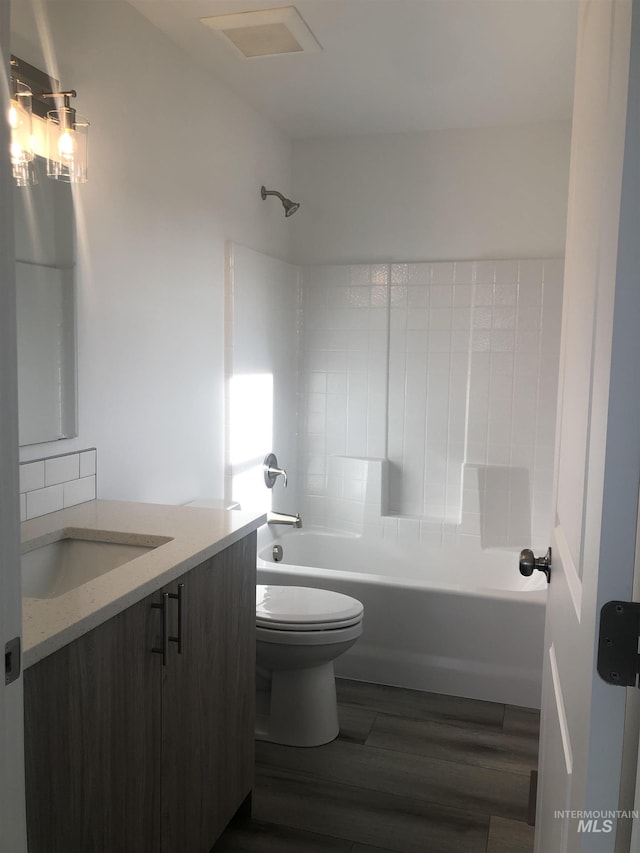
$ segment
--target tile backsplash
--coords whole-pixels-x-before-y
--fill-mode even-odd
[[[25,462],[20,465],[20,517],[23,521],[92,500],[96,499],[97,452],[94,447],[86,450]]]

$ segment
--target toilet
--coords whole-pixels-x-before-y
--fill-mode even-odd
[[[294,746],[317,746],[333,740],[339,732],[333,661],[351,647],[362,634],[363,606],[361,602],[344,594],[321,589],[294,586],[256,585],[256,626],[257,698],[256,739]]]

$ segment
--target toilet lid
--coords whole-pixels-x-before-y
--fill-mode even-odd
[[[363,607],[361,602],[343,594],[327,590],[294,586],[256,585],[256,626],[283,630],[305,631],[335,629],[355,624],[362,619]]]

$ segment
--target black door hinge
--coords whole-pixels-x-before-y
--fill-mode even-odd
[[[19,677],[21,665],[21,641],[19,636],[9,641],[5,645],[5,685],[9,685]]]
[[[638,646],[640,635],[640,603],[617,601],[610,601],[601,607],[600,618],[597,670],[602,679],[611,684],[622,686],[637,686],[640,669],[640,656],[638,652]]]

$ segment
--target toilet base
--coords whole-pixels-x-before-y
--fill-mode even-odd
[[[339,732],[339,726],[333,661],[318,666],[301,669],[276,670],[271,673],[269,714],[260,713],[262,703],[258,700],[258,713],[256,719],[256,739],[286,745],[305,747],[318,746],[334,740]]]

